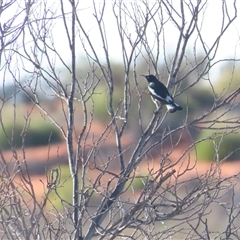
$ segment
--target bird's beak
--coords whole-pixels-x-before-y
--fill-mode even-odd
[[[141,75],[140,76],[146,77],[148,75],[143,75],[145,74]]]

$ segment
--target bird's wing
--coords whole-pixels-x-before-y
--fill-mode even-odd
[[[149,90],[151,94],[157,98],[158,98],[166,102],[170,103],[174,102],[173,99],[169,93],[166,87],[163,84],[164,88],[161,86],[156,86],[155,84],[151,83],[150,83],[148,87]]]

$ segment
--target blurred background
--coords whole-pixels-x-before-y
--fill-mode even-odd
[[[79,17],[75,35],[76,39],[76,90],[74,96],[74,155],[78,146],[78,139],[87,118],[87,130],[81,138],[80,148],[83,158],[78,168],[81,176],[82,165],[93,148],[97,148],[97,153],[89,164],[86,181],[89,185],[101,175],[100,169],[105,167],[106,159],[109,160],[107,169],[117,175],[120,171],[117,152],[117,146],[113,128],[108,128],[113,121],[109,113],[109,105],[111,97],[119,129],[124,121],[125,102],[129,103],[129,113],[124,134],[120,136],[123,149],[124,160],[127,165],[139,140],[154,115],[155,106],[150,97],[147,87],[147,82],[141,74],[153,74],[167,86],[169,82],[169,76],[179,67],[177,74],[169,85],[169,90],[177,103],[183,107],[183,111],[167,115],[164,105],[161,110],[161,122],[147,146],[155,146],[143,156],[143,160],[136,169],[136,177],[128,183],[124,196],[130,203],[142,191],[152,169],[159,171],[162,158],[176,164],[180,174],[189,163],[188,170],[179,178],[182,182],[179,192],[183,199],[186,189],[193,189],[210,171],[213,183],[215,175],[211,172],[212,166],[221,165],[218,176],[229,177],[239,173],[240,165],[240,137],[239,133],[240,111],[239,17],[235,15],[240,6],[238,1],[222,1],[218,3],[214,1],[181,1],[184,5],[184,15],[179,4],[166,1],[147,2],[123,1],[108,3],[104,1],[85,1],[78,5],[76,11]],[[71,90],[72,80],[72,48],[69,43],[71,24],[71,4],[58,5],[47,1],[37,1],[26,7],[28,2],[23,4],[12,1],[4,3],[1,25],[0,78],[0,149],[2,163],[15,178],[13,179],[20,184],[22,180],[19,173],[20,169],[31,177],[33,186],[40,201],[48,186],[49,175],[58,174],[57,169],[61,172],[59,193],[66,202],[71,202],[72,194],[72,183],[70,175],[67,145],[65,136],[69,115],[66,99]],[[217,230],[228,223],[227,216],[221,206],[214,202],[216,211],[210,216],[210,225]],[[220,202],[240,201],[240,193],[238,183],[235,189],[224,189]],[[64,210],[63,203],[53,191],[48,198],[54,200],[56,209]],[[102,199],[100,195],[94,193],[90,203],[96,207]],[[21,30],[19,23],[25,19],[25,11],[30,14],[27,19],[29,23]],[[196,3],[201,5],[199,19],[193,17]],[[174,59],[179,59],[183,53],[180,65],[171,70]],[[110,177],[105,174],[100,180],[106,185]],[[188,42],[188,34],[184,35],[188,28],[194,30]],[[223,218],[221,227],[216,219]],[[112,96],[108,93],[112,83]],[[190,25],[193,18],[196,24]],[[161,138],[160,144],[154,145]]]

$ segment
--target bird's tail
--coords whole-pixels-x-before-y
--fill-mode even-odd
[[[170,113],[173,113],[177,111],[181,111],[183,108],[179,105],[175,103],[170,103],[172,104],[166,104],[166,106],[167,108]]]

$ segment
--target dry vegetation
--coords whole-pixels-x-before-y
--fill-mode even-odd
[[[240,118],[238,113],[240,106],[239,96],[240,88],[237,80],[237,48],[233,49],[233,57],[217,59],[218,52],[223,46],[221,41],[237,19],[237,1],[230,0],[216,2],[214,6],[220,14],[213,24],[219,30],[211,35],[214,41],[208,41],[204,30],[212,25],[212,21],[206,23],[211,1],[87,1],[87,6],[81,1],[60,1],[56,4],[49,1],[20,1],[13,0],[0,2],[2,21],[0,25],[1,42],[0,61],[2,82],[1,87],[0,117],[1,136],[7,143],[8,151],[0,145],[0,192],[0,239],[72,239],[76,240],[109,239],[240,239],[239,220],[239,205],[240,199],[238,162],[230,163],[226,162],[237,149],[223,144],[226,137],[239,135]],[[162,106],[156,110],[146,89],[147,84],[139,75],[145,73],[152,73],[162,80],[184,108],[182,112],[171,114]],[[40,134],[47,129],[48,145],[31,148],[27,148],[27,138],[33,125],[42,128],[34,140],[41,140]],[[197,149],[198,143],[210,141],[214,145],[213,163],[201,162]],[[222,63],[231,63],[225,84],[219,89],[211,74],[213,69],[222,67]],[[49,126],[54,127],[61,135],[61,143],[51,144],[53,131]],[[176,38],[173,48],[169,49],[166,44],[171,39],[166,29],[171,29]],[[113,61],[112,55],[117,50],[121,51],[119,63]],[[116,38],[113,50],[110,44],[113,34]],[[200,137],[199,133],[206,130],[211,133]],[[18,124],[22,126],[21,133],[15,131]],[[220,151],[223,147],[228,150],[224,156]],[[61,45],[57,38],[61,29]],[[82,58],[77,57],[81,49]],[[40,126],[40,120],[46,124]],[[109,26],[110,21],[115,27]],[[17,136],[20,142],[15,142]],[[87,18],[83,17],[88,12]]]

